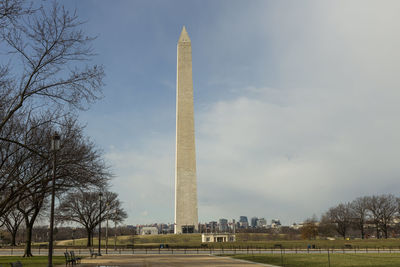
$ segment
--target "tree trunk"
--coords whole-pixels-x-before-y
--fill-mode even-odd
[[[385,239],[389,238],[388,237],[388,229],[387,225],[385,225],[382,227]]]
[[[361,238],[364,239],[365,237],[364,227],[362,224],[360,228],[361,232]]]
[[[11,234],[11,246],[16,246],[16,239],[17,231],[12,231]]]
[[[90,230],[88,229],[86,229],[87,233],[87,247],[90,247],[92,244],[92,235]]]
[[[25,249],[23,257],[31,257],[33,256],[31,250],[32,236],[32,232],[33,224],[27,224],[26,227],[26,234],[25,245]]]

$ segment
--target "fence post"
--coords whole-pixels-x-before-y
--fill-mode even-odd
[[[330,260],[329,247],[328,250],[328,267],[330,267]]]
[[[284,266],[283,262],[283,258],[282,247],[281,249],[281,265]]]

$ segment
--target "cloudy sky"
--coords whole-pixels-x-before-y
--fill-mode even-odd
[[[318,216],[332,205],[366,195],[392,193],[399,196],[400,184],[400,77],[400,1],[137,1],[76,1],[64,2],[70,10],[76,8],[79,17],[87,21],[84,29],[88,34],[99,36],[93,45],[98,55],[95,61],[105,66],[107,75],[103,98],[88,111],[80,114],[81,122],[87,124],[87,132],[105,152],[115,174],[112,190],[118,192],[129,215],[126,224],[174,221],[174,182],[176,46],[182,26],[186,26],[192,41],[199,214],[200,222],[222,218],[237,219],[241,215],[264,217],[268,220],[279,219],[285,224],[301,221],[314,214]]]

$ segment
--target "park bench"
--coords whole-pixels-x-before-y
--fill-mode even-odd
[[[81,257],[77,257],[76,258],[75,253],[74,251],[70,251],[70,253],[71,259],[75,261],[75,263],[80,264],[81,260]]]
[[[94,255],[96,259],[98,255],[99,257],[99,254],[95,252],[94,252],[93,248],[89,248],[89,250],[91,258],[92,258]]]
[[[11,267],[23,267],[22,263],[20,261],[16,261],[18,262],[11,263]]]
[[[76,263],[75,260],[74,260],[71,258],[69,253],[68,252],[64,252],[64,253],[65,258],[66,266],[72,264],[70,265],[74,265]]]

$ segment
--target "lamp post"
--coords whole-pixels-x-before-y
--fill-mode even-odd
[[[117,227],[116,229],[118,214],[118,209],[117,207],[115,211],[114,230],[114,235],[115,233],[114,240],[114,249],[116,252],[117,236]]]
[[[57,132],[55,132],[52,138],[51,143],[51,151],[53,151],[53,175],[52,179],[51,198],[51,203],[50,224],[49,242],[48,261],[48,267],[53,267],[52,259],[53,253],[53,239],[54,217],[55,195],[55,190],[56,168],[56,153],[60,148],[60,137]]]
[[[101,191],[99,194],[99,209],[100,207],[99,212],[99,235],[98,252],[98,256],[101,256],[101,217],[102,207],[102,203],[101,199],[103,195]]]
[[[106,239],[105,244],[106,254],[108,254],[108,228],[109,212],[109,202],[106,202],[106,217],[107,215],[106,220]]]
[[[72,231],[72,236],[73,244],[73,248],[75,245],[75,234],[74,236],[76,228],[73,228]]]

